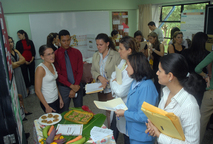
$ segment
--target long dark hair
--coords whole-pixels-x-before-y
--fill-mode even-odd
[[[154,75],[154,73],[150,66],[150,65],[146,57],[142,52],[138,52],[140,53],[134,53],[128,56],[128,58],[129,62],[132,67],[134,72],[131,76],[131,78],[135,79],[137,81],[141,81],[143,78],[148,79],[152,79]]]
[[[195,34],[192,40],[191,47],[189,49],[189,60],[194,63],[197,64],[198,64],[204,59],[206,55],[206,51],[205,46],[206,42],[208,39],[208,38],[207,34],[206,34],[202,32],[199,32]]]
[[[139,30],[134,33],[134,38],[136,38],[136,36],[141,36],[142,37],[141,42],[145,41],[144,40],[144,38],[142,32]]]
[[[8,40],[11,39],[14,44],[14,41],[12,37],[8,36]],[[12,49],[13,51],[14,49],[14,45]]]
[[[159,38],[158,40],[158,36],[155,32],[151,32],[148,36],[149,37],[150,36],[154,38],[156,38],[155,43],[151,45],[153,45],[153,48],[157,49],[159,47],[160,43]]]
[[[205,88],[203,85],[203,79],[199,77],[194,73],[188,73],[189,71],[188,65],[186,60],[184,56],[180,54],[174,53],[161,57],[160,61],[162,69],[164,70],[167,75],[170,72],[177,78],[181,86],[189,93],[193,95],[195,95],[200,92],[205,90]]]
[[[125,36],[118,42],[122,44],[123,44],[126,50],[128,50],[130,48],[132,51],[132,53],[136,53],[138,50],[138,49],[135,39],[129,36]]]
[[[29,46],[29,38],[27,33],[23,30],[20,30],[16,33],[19,33],[23,35],[24,34],[25,34],[25,38],[28,46]]]
[[[107,34],[103,33],[99,33],[101,34],[98,34],[96,38],[95,39],[95,40],[102,39],[105,43],[109,42],[109,44],[108,48],[112,48],[111,49],[116,51],[115,47],[113,43],[110,38],[109,38]]]
[[[53,44],[52,43],[55,37],[56,38],[58,34],[59,33],[50,33],[47,37],[47,46],[53,47],[52,46]]]

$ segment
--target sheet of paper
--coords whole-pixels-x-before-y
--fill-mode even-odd
[[[91,129],[90,133],[91,137],[94,142],[98,142],[96,141],[100,140],[100,142],[103,138],[109,135],[113,135],[113,131],[109,129],[105,129],[95,126]]]
[[[86,90],[86,94],[94,93],[98,92],[103,91],[103,86],[102,88],[98,88],[103,84],[99,83],[90,83],[92,84],[87,84],[85,88]]]
[[[127,110],[128,109],[125,104],[121,98],[115,98],[117,99],[113,99],[105,102],[95,101],[94,100],[95,105],[100,109],[108,110],[113,111],[118,110],[116,109],[120,109]]]
[[[57,127],[56,131],[57,130],[58,130],[56,134],[60,134],[61,133],[63,135],[71,135],[75,136],[82,135],[83,125],[84,124],[58,124]]]
[[[116,24],[120,24],[120,20],[113,20],[113,24],[116,25]]]
[[[122,18],[128,18],[128,15],[122,15]]]
[[[118,25],[118,30],[123,30],[123,25]]]
[[[124,28],[124,32],[129,33],[129,28]]]
[[[115,65],[116,75],[116,80],[119,85],[123,84],[122,83],[122,71],[116,66]]]

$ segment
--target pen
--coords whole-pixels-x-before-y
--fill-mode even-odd
[[[107,79],[106,74],[103,74],[103,77]],[[109,84],[108,81],[107,84]]]

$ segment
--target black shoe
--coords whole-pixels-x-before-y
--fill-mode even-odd
[[[26,117],[25,119],[24,117],[23,121],[27,121]]]
[[[26,140],[27,139],[28,139],[30,135],[30,133],[25,133]]]
[[[31,115],[33,113],[29,112],[27,113],[24,114],[26,115]]]

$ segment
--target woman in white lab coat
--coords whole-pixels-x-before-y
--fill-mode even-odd
[[[118,51],[122,60],[118,66],[118,70],[119,68],[122,72],[122,82],[120,85],[119,83],[116,79],[116,72],[114,71],[111,76],[110,84],[113,97],[117,98],[121,98],[125,104],[127,100],[127,96],[133,79],[128,76],[126,69],[127,66],[126,61],[129,55],[136,52],[137,46],[135,39],[129,36],[126,36],[122,38],[119,43],[119,51]],[[119,117],[119,121],[118,119],[116,119],[114,112],[112,112],[111,117],[112,120],[110,128],[113,130],[113,134],[116,142],[119,135],[119,132],[123,134],[124,134],[124,140],[125,144],[129,144],[129,138],[126,129],[126,121],[124,117]]]

